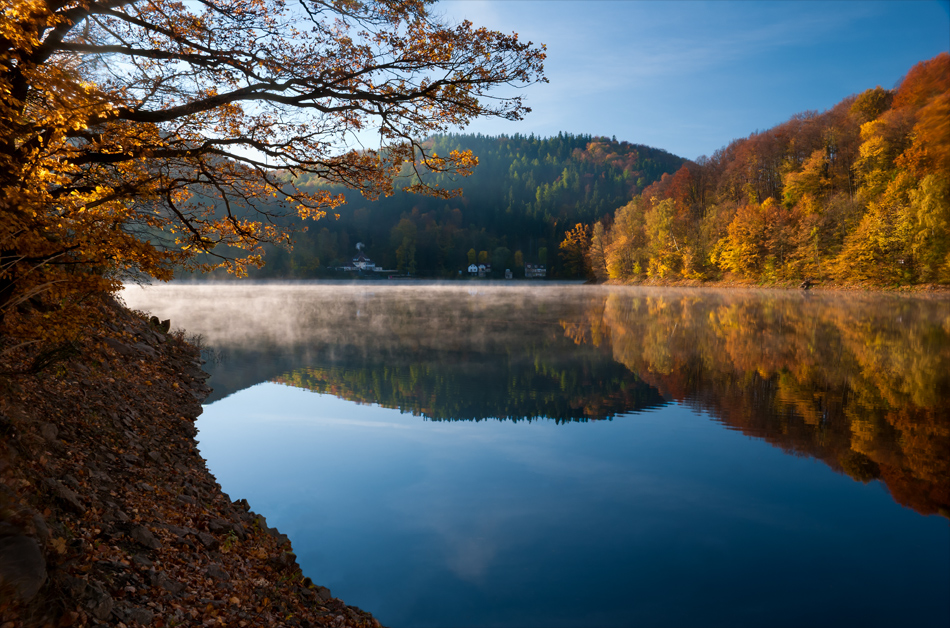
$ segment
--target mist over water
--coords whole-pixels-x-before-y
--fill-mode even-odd
[[[300,283],[175,284],[126,289],[125,302],[202,337],[214,391],[198,424],[201,450],[227,493],[247,500],[290,537],[307,575],[392,626],[853,625],[946,625],[950,620],[950,455],[950,300],[883,295],[478,283]]]

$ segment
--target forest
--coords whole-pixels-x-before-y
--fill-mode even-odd
[[[356,243],[363,243],[362,251],[378,265],[404,275],[443,278],[454,277],[471,263],[491,263],[495,276],[502,276],[506,267],[522,278],[524,264],[545,264],[553,276],[564,276],[562,259],[555,253],[565,231],[579,222],[592,223],[611,215],[617,207],[682,166],[686,160],[659,149],[587,135],[562,134],[544,139],[531,135],[496,136],[448,134],[429,137],[424,146],[436,156],[471,150],[479,164],[468,178],[429,170],[419,173],[427,185],[445,190],[461,190],[461,195],[453,198],[415,194],[401,189],[419,182],[420,177],[408,164],[393,195],[372,200],[342,186],[331,185],[316,175],[298,177],[293,180],[300,189],[315,192],[323,190],[345,197],[346,203],[318,222],[308,224],[294,216],[280,224],[295,233],[293,249],[275,245],[266,247],[265,266],[248,270],[251,278],[300,278],[349,276],[334,269],[349,264],[357,253]]]
[[[429,136],[424,145],[435,156],[471,151],[479,163],[468,178],[426,169],[423,164],[405,164],[393,195],[372,199],[311,174],[293,178],[299,189],[341,195],[346,201],[335,213],[310,226],[293,216],[281,225],[294,233],[294,246],[267,245],[265,267],[248,269],[252,278],[354,277],[340,269],[357,255],[356,243],[378,266],[404,276],[455,278],[471,263],[490,264],[496,279],[512,268],[515,277],[524,277],[524,264],[545,264],[548,278],[661,283],[718,281],[783,285],[815,283],[885,286],[950,283],[950,55],[945,53],[913,67],[895,89],[874,88],[847,98],[825,112],[805,111],[772,128],[737,140],[692,162],[658,149],[609,138],[561,133],[555,137],[444,134]],[[421,183],[444,190],[459,190],[457,197],[425,196],[403,190]]]
[[[615,280],[624,282],[733,281],[769,284],[804,282],[881,286],[950,283],[950,55],[944,53],[914,66],[894,90],[876,87],[847,98],[825,112],[806,111],[771,129],[751,134],[661,177],[604,219],[578,222],[558,244],[566,272],[596,280]]]

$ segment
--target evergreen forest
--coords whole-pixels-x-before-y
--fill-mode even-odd
[[[325,190],[344,195],[347,203],[317,222],[285,217],[283,227],[295,230],[293,250],[274,245],[267,247],[264,267],[248,269],[251,278],[301,278],[354,276],[335,269],[350,263],[357,254],[356,244],[377,266],[407,275],[438,278],[455,277],[471,263],[491,264],[494,276],[503,276],[505,267],[522,277],[524,264],[545,264],[552,276],[566,276],[556,250],[566,231],[578,223],[592,223],[612,215],[614,210],[664,176],[677,171],[686,161],[663,150],[589,135],[560,134],[556,137],[460,135],[434,135],[424,143],[435,156],[471,150],[480,161],[473,174],[465,178],[432,171],[421,173],[427,185],[445,190],[462,190],[455,198],[421,195],[398,189],[390,196],[372,200],[342,186],[329,185],[317,176],[296,177],[295,184],[303,190]],[[418,175],[409,167],[403,168],[402,187],[418,182]]]

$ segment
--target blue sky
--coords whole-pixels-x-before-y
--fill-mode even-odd
[[[729,2],[590,0],[442,0],[437,7],[449,21],[471,20],[477,25],[519,34],[520,38],[548,45],[546,72],[551,84],[530,87],[526,93],[533,112],[523,121],[479,120],[465,130],[490,134],[533,133],[546,136],[563,131],[607,136],[666,149],[688,159],[711,153],[736,138],[775,126],[799,111],[828,109],[845,97],[879,85],[890,89],[914,64],[950,49],[950,0],[856,1],[757,1]]]

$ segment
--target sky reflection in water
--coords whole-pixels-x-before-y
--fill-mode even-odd
[[[744,295],[590,290],[476,294],[439,288],[422,297],[381,289],[299,286],[280,294],[297,308],[259,311],[254,300],[225,301],[228,288],[189,297],[175,313],[169,291],[148,306],[177,325],[201,332],[229,357],[211,368],[213,386],[236,392],[207,406],[199,422],[201,450],[224,488],[234,498],[242,497],[290,537],[306,574],[391,626],[838,625],[946,625],[950,619],[950,531],[943,513],[948,477],[938,455],[946,441],[946,376],[932,370],[946,364],[948,329],[940,304],[886,298],[843,305],[832,299],[803,301],[800,295]],[[453,421],[436,419],[532,416],[533,408],[557,414],[560,421]],[[867,364],[902,364],[902,374],[868,375]],[[256,336],[250,321],[259,314],[269,321]],[[874,356],[859,356],[858,345],[876,347]],[[903,318],[896,330],[880,323]]]

